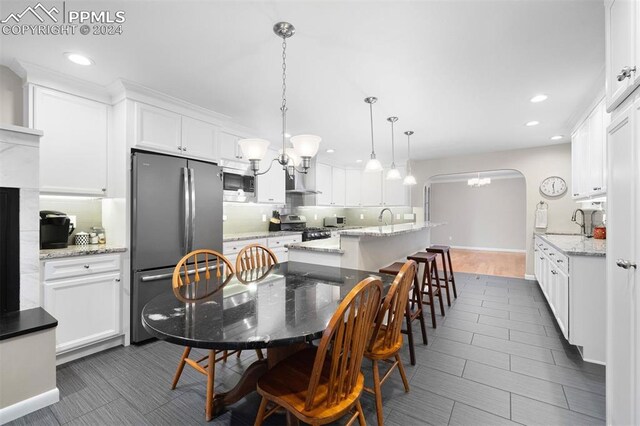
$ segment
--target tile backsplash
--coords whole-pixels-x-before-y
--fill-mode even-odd
[[[102,199],[75,199],[72,197],[59,197],[40,196],[40,210],[51,210],[63,212],[69,216],[76,216],[76,227],[69,239],[69,244],[74,244],[75,234],[80,231],[91,232],[91,227],[98,227],[102,226]]]

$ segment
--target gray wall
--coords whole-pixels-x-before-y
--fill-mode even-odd
[[[431,221],[448,223],[444,226],[433,228],[431,235],[432,243],[461,247],[525,251],[526,245],[525,223],[526,219],[526,189],[524,177],[504,179],[492,179],[491,184],[481,187],[469,187],[465,181],[436,183],[431,183]]]
[[[0,123],[21,126],[23,126],[23,97],[22,80],[11,70],[8,67],[0,65]]]

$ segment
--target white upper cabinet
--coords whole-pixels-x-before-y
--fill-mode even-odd
[[[606,60],[606,87],[607,111],[611,111],[621,103],[633,90],[640,80],[640,39],[640,8],[637,1],[625,0],[605,0]]]
[[[607,157],[606,152],[606,128],[609,123],[609,115],[605,110],[605,104],[603,99],[593,110],[585,120],[581,123],[572,136],[572,197],[577,200],[606,194]]]
[[[362,171],[359,169],[347,169],[345,172],[345,206],[361,206],[362,204],[361,192],[362,188]]]
[[[182,115],[173,112],[142,103],[135,102],[135,144],[140,147],[147,148],[154,150],[180,154],[182,153]]]
[[[345,184],[346,175],[345,173],[345,169],[334,167],[332,169],[332,205],[339,206],[345,206],[346,193]]]
[[[364,206],[381,206],[383,202],[382,199],[382,182],[383,176],[382,172],[362,172],[362,181],[361,204]]]
[[[50,89],[35,87],[33,93],[32,126],[44,132],[40,145],[40,188],[42,192],[94,195],[106,195],[107,185],[108,106],[102,103]]]
[[[286,200],[285,189],[285,177],[286,173],[279,164],[274,164],[266,174],[258,176],[256,185],[257,197],[257,201],[261,203],[281,204],[285,204]],[[277,151],[268,150],[265,158],[269,159],[277,157]]]
[[[219,127],[210,123],[184,116],[182,118],[182,151],[188,155],[210,159],[217,159],[217,136],[219,132]]]
[[[316,163],[316,190],[320,192],[316,196],[316,205],[322,205],[327,206],[332,205],[332,167],[321,163]]]
[[[219,155],[220,159],[230,160],[236,162],[250,163],[249,161],[244,159],[243,156],[242,151],[238,143],[239,140],[246,138],[246,136],[243,136],[224,130],[220,132]],[[265,160],[261,161],[261,168],[265,170],[267,166],[266,161],[272,160],[269,156],[265,156]]]
[[[408,187],[403,184],[403,179],[391,180],[384,179],[384,191],[383,204],[386,206],[404,206],[408,205]],[[405,167],[398,167],[402,177],[405,175]]]

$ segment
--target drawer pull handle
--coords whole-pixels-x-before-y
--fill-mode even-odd
[[[596,191],[601,190],[601,187],[594,187],[593,190]]]
[[[544,257],[540,257],[540,260],[544,260]]]
[[[120,278],[116,278],[115,281],[116,282],[120,282],[121,281]]]
[[[89,269],[90,267],[90,265],[89,264],[85,264],[84,267],[85,269]]]
[[[548,251],[548,248],[544,247],[546,248],[543,248],[544,251]]]
[[[632,268],[636,269],[637,267],[637,265],[628,260],[618,259],[616,261],[616,265],[624,269],[628,269]]]
[[[558,263],[562,263],[565,262],[561,259],[558,259],[557,262]]]
[[[551,270],[551,273],[555,275],[557,275],[557,271],[553,270]]]
[[[549,253],[549,256],[555,256],[555,253]]]
[[[617,81],[621,82],[627,78],[631,78],[632,74],[636,72],[636,68],[635,66],[633,67],[625,66],[617,76]]]

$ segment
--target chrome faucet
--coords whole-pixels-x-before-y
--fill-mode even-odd
[[[572,216],[571,221],[574,222],[581,227],[581,235],[586,235],[585,220],[585,214],[583,210],[579,208],[574,211]],[[577,222],[577,213],[580,212],[582,217],[582,223]]]
[[[381,211],[379,216],[378,219],[379,222],[383,222],[383,215],[385,211],[388,211],[390,213],[391,217],[391,225],[395,224],[394,223],[394,219],[393,214],[390,208],[383,208]],[[384,224],[387,225],[386,221],[385,220]]]

